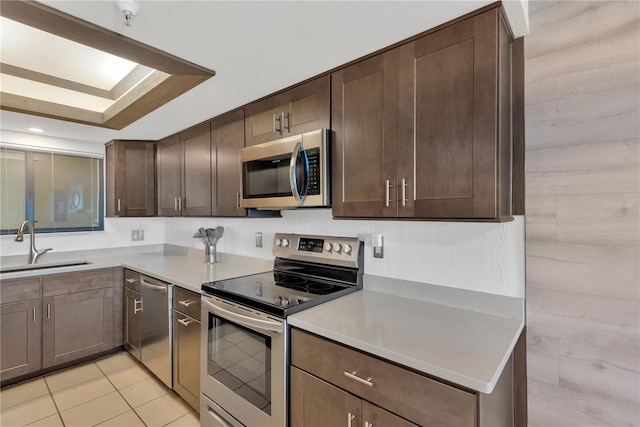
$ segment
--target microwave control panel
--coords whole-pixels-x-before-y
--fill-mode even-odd
[[[311,148],[313,149],[304,150],[307,156],[309,169],[309,180],[307,190],[307,195],[320,195],[320,148]]]

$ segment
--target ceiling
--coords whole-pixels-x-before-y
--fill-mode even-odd
[[[0,126],[3,131],[26,132],[31,126],[44,129],[44,136],[103,144],[112,139],[159,139],[291,85],[409,37],[488,4],[493,1],[342,1],[338,2],[324,1],[137,1],[140,7],[131,27],[125,26],[122,14],[114,1],[45,1],[41,3],[169,53],[216,72],[215,76],[121,130],[112,130],[7,111],[0,111]],[[83,56],[64,59],[80,68],[87,58]],[[47,66],[54,66],[52,58],[42,57]]]

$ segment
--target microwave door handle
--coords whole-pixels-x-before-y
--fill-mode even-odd
[[[292,194],[294,198],[299,205],[303,205],[302,204],[304,200],[304,195],[299,194],[297,183],[297,174],[296,176],[297,168],[297,161],[299,152],[303,150],[302,142],[298,142],[295,146],[292,153],[290,161],[289,175],[290,179],[290,186]]]

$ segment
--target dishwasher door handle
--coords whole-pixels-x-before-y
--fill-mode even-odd
[[[140,280],[142,286],[143,286],[148,289],[159,292],[163,293],[167,293],[168,291],[168,286],[170,285],[157,285],[149,283],[143,279]]]

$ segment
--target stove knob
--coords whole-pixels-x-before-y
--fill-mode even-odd
[[[275,239],[275,246],[281,246],[281,242],[282,243],[280,239]]]
[[[287,297],[283,297],[281,303],[282,301],[282,306],[284,307],[288,307],[289,305],[289,299]]]
[[[290,242],[289,241],[288,239],[282,239],[282,246],[284,247],[288,247]]]
[[[345,244],[343,248],[344,253],[348,255],[351,254],[352,250],[352,249],[351,245],[347,244]]]
[[[282,303],[283,302],[281,297],[277,296],[275,297],[274,298],[274,303],[277,305],[281,305]]]
[[[324,248],[327,252],[331,252],[333,247],[331,243],[327,242],[326,244],[325,242]]]
[[[342,248],[341,244],[337,243],[333,243],[333,249],[336,253],[340,253],[342,249]]]

